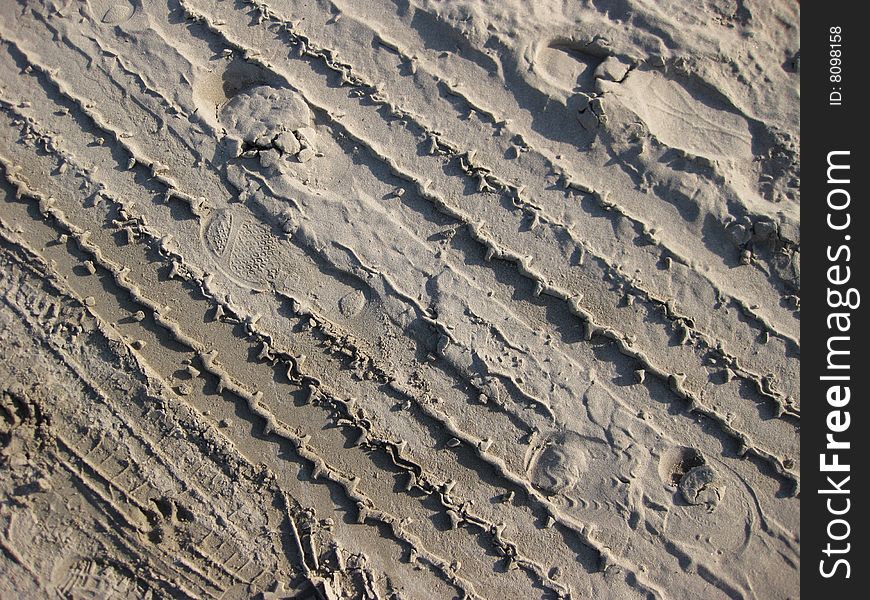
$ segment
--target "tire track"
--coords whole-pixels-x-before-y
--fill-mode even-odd
[[[769,396],[771,396],[770,392],[771,388],[770,380],[766,379],[756,381],[756,389],[763,392]],[[745,372],[734,363],[730,367],[726,367],[724,371],[726,379],[734,375],[740,376],[739,375]],[[781,404],[780,405],[780,410],[784,410]],[[655,369],[651,372],[656,373]]]
[[[664,380],[669,382],[673,379],[674,382],[679,382],[680,375],[674,376],[666,371],[663,376]],[[694,407],[696,402],[700,406],[700,402],[695,394],[690,394],[689,399],[689,406]],[[734,428],[729,425],[720,417],[723,423],[723,427],[727,431],[734,431]],[[746,446],[751,446],[753,443],[746,443],[748,439],[745,436],[741,437],[738,433],[738,437]],[[639,355],[631,350],[630,356],[643,359],[645,355]],[[652,368],[651,372],[657,375],[661,374],[661,369]],[[681,384],[677,393],[681,395],[684,393],[683,384]],[[785,473],[786,469],[785,470],[780,463],[778,469],[781,473]],[[770,459],[772,455],[768,454],[761,454],[764,459]],[[734,370],[728,369],[726,375]],[[794,458],[789,458],[788,461],[794,461]],[[790,475],[786,474],[785,477],[790,478]],[[610,332],[604,331],[605,335]]]
[[[98,249],[89,241],[88,236],[83,236],[79,232],[78,242],[84,249],[90,247],[91,247],[93,253],[92,257],[97,264],[99,264],[97,256],[100,254]],[[212,365],[212,369],[215,375],[218,379],[227,377],[223,369],[216,365]],[[170,321],[167,321],[163,324],[168,328],[169,331],[174,331],[184,339],[184,334],[180,332],[174,324]],[[234,383],[229,384],[237,388],[234,392],[246,395],[248,400],[251,400],[252,395],[238,387],[238,385]],[[308,458],[322,463],[323,461],[317,455],[312,452],[308,451]],[[135,340],[131,342],[129,341],[126,343],[133,343],[132,347],[124,345],[128,351],[133,352],[132,348],[134,348],[138,345]],[[147,298],[143,297],[139,300],[147,308],[150,301]],[[75,236],[75,228],[71,227],[68,234],[71,238]],[[151,301],[149,310],[154,310],[156,304]],[[148,490],[137,492],[137,495],[140,494],[148,495]],[[87,301],[82,301],[83,306],[87,306]],[[425,558],[421,551],[421,560]],[[157,305],[158,310],[164,308]],[[258,410],[261,414],[265,414],[262,410]],[[192,340],[187,340],[193,342],[195,346],[197,343]],[[156,320],[160,320],[159,314]],[[108,457],[112,457],[110,453]],[[160,442],[163,443],[165,439]],[[111,279],[112,275],[108,278]]]
[[[776,390],[774,386],[789,385],[790,376],[777,377],[769,374],[763,376],[743,366],[738,366],[737,358],[722,351],[722,342],[695,330],[695,320],[676,311],[672,300],[648,292],[638,286],[617,268],[611,267],[604,270],[598,283],[594,277],[587,277],[576,289],[600,286],[600,281],[614,280],[619,281],[629,305],[635,300],[648,301],[652,304],[651,310],[658,314],[662,313],[672,321],[678,335],[682,332],[683,344],[691,340],[690,346],[699,345],[702,354],[718,355],[725,364],[726,377],[744,378],[752,384],[758,394],[771,400],[776,407],[776,414],[788,413],[793,416],[798,416],[799,410],[793,400],[787,395]],[[491,256],[498,256],[518,263],[522,272],[527,273],[541,288],[542,293],[551,293],[557,297],[577,295],[576,293],[562,291],[550,283],[560,278],[541,275],[537,270],[523,269],[523,265],[527,259],[524,255],[505,249],[503,240],[496,242],[492,231],[480,235],[481,241],[489,250]],[[329,115],[334,125],[343,133],[372,148],[373,154],[387,165],[394,174],[416,186],[424,197],[433,197],[430,190],[420,188],[421,178],[400,168],[396,160],[388,156],[362,134],[349,128],[348,121],[349,117],[338,119],[332,118],[333,110],[324,108],[324,114]],[[462,165],[462,170],[469,174],[476,174],[490,173],[489,169],[469,166],[470,154],[456,149],[450,144],[441,140],[440,134],[435,134],[423,125],[421,133],[431,140],[434,155],[436,159],[443,154],[450,155]],[[477,221],[467,216],[465,211],[446,204],[443,196],[432,199],[445,214],[460,218],[464,218],[472,229],[477,226]],[[505,190],[504,204],[509,206],[518,202],[517,187],[495,178],[492,189]],[[314,61],[323,60],[328,68],[344,73],[342,64],[332,64],[327,51],[311,50],[305,42],[299,47],[304,49],[303,55],[311,54],[315,57]],[[517,227],[519,231],[523,230],[522,220],[531,218],[533,224],[540,222],[545,223],[547,218],[541,216],[540,209],[525,210],[520,223]],[[383,105],[390,107],[387,113],[389,119],[397,119],[407,117],[406,113],[397,109],[392,105],[374,97],[373,102],[375,107]],[[300,74],[295,72],[296,78],[277,67],[264,66],[282,74],[284,82],[291,82],[298,87]],[[609,323],[618,323],[635,317],[629,312],[623,311],[620,317],[612,316]],[[573,250],[573,254],[585,255],[586,245],[581,242],[579,247]],[[249,46],[237,45],[237,49],[247,56]],[[358,103],[354,101],[343,109],[343,113],[348,114],[352,111],[348,107]],[[188,9],[195,18],[205,18],[204,15]],[[706,376],[698,376],[696,386],[706,381]],[[218,27],[209,27],[219,35],[223,35],[223,30]],[[258,56],[250,56],[251,60],[263,64],[263,60]],[[707,360],[690,359],[688,363],[703,363]],[[758,350],[743,355],[751,360],[754,353],[758,354]],[[673,363],[683,365],[688,361],[676,359]],[[767,368],[778,372],[779,368],[768,364]],[[710,301],[718,304],[721,293],[716,293],[717,299]],[[358,85],[366,89],[372,87],[363,82]],[[787,343],[782,352],[788,352],[787,347],[790,343],[787,339]],[[606,291],[601,294],[609,297],[612,292]],[[537,256],[546,256],[547,252],[539,252]],[[572,255],[572,251],[566,251],[566,258]],[[733,324],[728,323],[728,329],[732,328]],[[437,171],[436,167],[428,172]],[[409,147],[415,147],[413,141]],[[656,257],[654,261],[659,261],[660,257]],[[408,157],[414,152],[407,152]],[[358,83],[354,79],[350,83]],[[438,159],[432,163],[437,165]]]
[[[482,147],[464,151],[460,149],[462,145],[448,139],[443,132],[457,129],[451,125],[456,119],[441,122],[436,126],[428,125],[422,115],[400,107],[386,96],[382,85],[375,84],[377,77],[361,76],[358,68],[338,58],[340,50],[326,47],[313,40],[310,33],[302,33],[300,29],[306,21],[317,21],[319,9],[315,6],[297,9],[305,18],[292,21],[278,14],[275,9],[253,0],[236,3],[238,7],[250,5],[255,8],[260,22],[268,22],[277,27],[288,40],[288,44],[301,49],[301,56],[323,61],[328,68],[340,74],[343,84],[351,87],[376,105],[385,107],[385,114],[392,118],[400,118],[415,123],[431,142],[433,150],[462,159],[463,168],[470,177],[477,178],[481,190],[502,191],[532,218],[566,231],[572,237],[575,225],[562,223],[552,214],[548,214],[542,207],[526,199],[523,187],[542,191],[538,202],[548,197],[547,188],[553,187],[550,181],[542,180],[534,185],[524,179],[525,186],[510,182],[518,178],[497,176],[495,165],[503,162],[498,159],[510,145],[486,153]],[[552,196],[557,206],[565,204],[563,196],[566,190],[576,190],[593,198],[604,211],[594,216],[605,216],[607,212],[616,213],[627,219],[640,237],[646,237],[653,246],[662,244],[650,231],[651,227],[641,219],[629,216],[608,198],[579,182],[580,177],[571,174],[570,169],[559,168],[547,157],[539,155],[545,170],[556,168],[562,191]],[[347,17],[341,23],[339,32],[330,38],[337,42],[359,39],[358,29],[364,30],[362,37],[370,37],[402,58],[392,70],[398,72],[404,64],[413,62],[409,57],[404,56],[396,44],[386,41],[363,21]],[[474,137],[480,142],[517,139],[507,122],[494,115],[489,115],[491,122],[484,125],[490,129]],[[391,71],[382,67],[392,61],[389,51],[376,62],[365,60],[367,51],[358,52],[359,48],[344,47],[341,56],[352,54],[371,71],[378,70],[380,78],[391,77]],[[436,91],[433,102],[437,102],[439,88],[442,96],[466,98],[463,92],[437,76],[432,76],[432,84],[428,86]],[[651,258],[656,263],[669,256],[690,267],[691,261],[662,246],[662,253]],[[652,302],[664,304],[665,300],[657,301],[668,293],[646,291],[641,288],[636,293]],[[518,135],[525,160],[529,161],[528,151],[533,149]],[[421,78],[428,75],[414,70],[414,85],[422,85]],[[405,87],[403,91],[405,97],[421,94],[413,88]],[[478,164],[474,156],[489,156],[488,165]],[[746,302],[737,302],[749,316],[754,312]],[[474,112],[488,113],[471,102],[467,108]],[[451,103],[445,99],[445,115],[455,111]],[[599,259],[612,268],[612,260],[599,253]],[[588,248],[588,241],[575,240],[579,248]],[[786,335],[783,339],[798,346],[797,339]],[[522,170],[524,178],[532,177],[529,167]],[[430,119],[438,115],[440,111],[430,110]],[[772,333],[777,333],[770,324],[764,325]],[[468,119],[461,125],[465,129],[469,127]],[[717,290],[714,297],[722,297],[722,292]],[[631,287],[633,281],[622,276]],[[396,86],[403,78],[393,79]],[[207,15],[193,12],[194,17]],[[224,18],[220,18],[224,26],[228,21]],[[338,15],[347,11],[337,10]],[[565,213],[562,207],[556,211]],[[249,52],[247,46],[241,51]]]
[[[531,48],[524,48],[521,60],[516,62],[501,36],[494,31],[482,51],[476,49],[463,29],[464,22],[429,14],[415,2],[395,14],[381,10],[365,2],[349,5],[338,0],[322,7],[318,4],[297,8],[294,14],[308,17],[292,22],[299,35],[309,22],[321,22],[327,17],[312,18],[312,12],[333,13],[336,33],[329,37],[340,47],[342,42],[370,36],[348,34],[358,28],[372,32],[373,48],[386,50],[378,60],[367,65],[371,73],[379,71],[380,77],[368,76],[369,82],[390,77],[393,61],[390,52],[402,59],[397,66],[403,75],[419,79],[432,76],[445,95],[457,99],[470,114],[469,119],[478,114],[484,115],[488,123],[515,133],[524,126],[524,130],[510,141],[517,145],[507,152],[516,155],[525,152],[544,153],[547,160],[564,173],[572,170],[568,165],[585,165],[599,171],[601,166],[576,151],[579,145],[586,153],[595,148],[583,148],[585,139],[573,144],[558,144],[544,135],[539,126],[525,118],[525,112],[550,114],[548,124],[552,127],[554,119],[572,119],[570,98],[546,96],[554,91],[541,86],[540,65],[535,62],[543,47],[562,47],[594,63],[601,63],[611,56],[623,64],[625,74],[612,80],[620,85],[636,69],[666,73],[669,67],[678,74],[688,71],[678,60],[659,61],[655,55],[644,57],[608,44],[595,29],[608,29],[607,18],[601,23],[578,23],[550,40],[540,40]],[[682,152],[686,161],[711,170],[714,185],[728,189],[726,196],[731,213],[750,223],[767,219],[770,210],[751,205],[719,170],[717,163]],[[595,71],[595,89],[584,88],[578,95],[596,111],[597,122],[594,128],[609,134],[608,116],[602,108],[602,100],[613,92],[600,81],[611,82],[610,76]],[[638,172],[655,166],[655,160],[639,161],[630,153],[609,152],[609,157],[625,171]],[[446,53],[424,46],[438,37],[427,26],[458,46],[458,52]],[[365,60],[368,50],[364,47],[350,53],[357,63]],[[740,111],[741,115],[763,129],[766,124]],[[528,143],[529,138],[542,147],[551,146],[549,152],[537,150]],[[621,141],[616,135],[607,140],[619,149]],[[511,109],[498,111],[484,107],[497,104]],[[533,102],[517,88],[537,96]],[[518,96],[524,96],[526,106],[519,104]],[[718,220],[723,218],[712,210],[710,215]],[[327,30],[321,29],[312,35],[317,37]],[[719,224],[724,231],[728,225],[726,221]],[[653,147],[662,144],[653,137]],[[634,190],[621,190],[631,196]]]
[[[461,510],[462,515],[460,521],[467,520],[471,523],[477,526],[483,525],[485,530],[492,528],[492,524],[487,525],[486,521],[482,521],[466,510]],[[469,438],[469,436],[453,428],[452,433],[462,436],[467,441],[470,446],[475,447],[479,446],[479,440],[473,437]],[[531,569],[540,575],[540,569],[533,564],[523,560],[519,555],[516,560],[520,566]],[[179,331],[172,334],[186,344],[196,346],[195,340],[189,340],[185,334]],[[166,311],[165,307],[160,303],[149,302],[146,307],[158,313]],[[519,483],[526,489],[531,490],[528,484],[524,482],[520,483],[514,475],[509,478],[515,485]],[[566,526],[573,530],[582,531],[582,526],[579,530],[577,525],[573,523],[569,519]],[[90,241],[91,235],[85,235],[79,234],[87,245]],[[507,549],[510,557],[516,550],[511,550],[511,546],[508,541]],[[175,327],[170,321],[166,326],[171,332]],[[503,471],[505,469],[503,463],[495,462],[494,464],[499,465]],[[532,494],[542,502],[540,495],[535,492]],[[250,324],[251,320],[249,316],[247,319],[239,319]],[[51,203],[46,203],[44,199],[41,204],[48,207]],[[123,282],[118,281],[118,276],[116,273],[116,281],[119,285]],[[443,484],[438,484],[432,487],[443,487]],[[551,504],[543,500],[545,506]],[[438,413],[432,412],[430,416],[434,416]],[[51,211],[57,210],[53,208],[47,209]],[[250,396],[247,401],[252,401]],[[57,213],[63,216],[63,212]],[[207,357],[199,357],[204,360]],[[161,242],[165,240],[160,238]],[[445,419],[442,415],[441,419]],[[491,458],[488,462],[492,462]]]
[[[516,554],[516,547],[507,540],[499,542],[516,560],[523,568],[532,569],[532,573],[547,580],[546,576],[536,564]],[[463,510],[465,517],[469,522],[473,522],[479,527],[486,531],[494,528],[494,524],[483,520],[466,510]],[[424,479],[421,481],[417,481],[416,487],[420,487],[431,494],[436,492],[434,490],[448,487],[446,483],[430,482]],[[183,333],[170,323],[166,325],[174,335],[189,345],[199,346],[194,340],[187,339]],[[91,244],[91,235],[84,236],[81,232],[77,233],[72,229],[70,235],[75,237],[80,240],[82,244]],[[149,302],[144,297],[138,301],[145,303],[145,307],[157,311],[166,310],[161,308],[160,304]],[[95,262],[100,265],[105,259],[100,259],[101,254],[95,248],[94,252]],[[204,366],[208,369],[212,364],[210,357],[201,357],[205,364]],[[111,269],[117,281],[118,278],[118,269]],[[51,208],[55,215],[64,213],[57,210],[58,209]],[[459,504],[451,503],[455,508],[460,509]],[[236,389],[236,393],[245,393]],[[557,591],[562,586],[556,585]],[[130,292],[135,295],[135,291]],[[252,401],[249,396],[248,401]],[[45,205],[44,200],[41,204]],[[215,370],[216,377],[218,372]]]
[[[516,547],[510,542],[506,540],[500,540],[501,536],[497,534],[496,538],[500,547],[509,554],[506,555],[525,569],[530,569],[533,574],[537,577],[542,577],[546,580],[548,579],[537,564],[516,554]],[[486,531],[495,529],[495,524],[482,519],[467,509],[460,506],[461,502],[452,502],[447,504],[453,507],[448,509],[457,515],[458,522],[467,522]],[[448,487],[446,483],[428,482],[424,479],[415,483],[415,487],[421,488],[426,490],[431,494],[435,490]],[[162,311],[166,308],[161,308],[161,304],[152,302],[150,305],[151,310]],[[468,442],[473,446],[480,444],[480,440],[473,439]],[[82,236],[86,243],[90,243],[92,235]],[[47,209],[55,212],[54,203],[51,203],[52,208]],[[49,205],[43,200],[41,203],[42,207]],[[555,584],[557,589],[561,589],[558,584]],[[65,214],[63,211],[58,214]],[[461,517],[458,516],[461,511]]]
[[[79,383],[68,384],[65,388],[54,385],[61,402],[52,407],[43,407],[44,414],[64,417],[61,423],[71,431],[65,433],[55,429],[49,434],[61,453],[67,455],[68,470],[102,500],[125,524],[125,528],[133,535],[156,535],[162,528],[162,519],[152,503],[166,492],[178,499],[184,498],[193,484],[192,500],[201,499],[202,490],[189,480],[184,482],[184,492],[181,487],[164,486],[168,479],[179,480],[178,473],[166,462],[154,443],[141,431],[131,430],[130,414],[117,410],[126,402],[94,384],[81,362],[71,355],[70,350],[85,360],[90,359],[87,348],[98,348],[92,331],[79,328],[92,346],[77,346],[75,341],[64,340],[67,349],[56,345],[58,320],[52,318],[43,324],[32,317],[40,317],[19,304],[24,299],[29,300],[39,293],[24,284],[15,291],[7,289],[5,295],[7,305],[36,331],[48,325],[54,332],[42,338],[44,344]],[[189,571],[189,581],[203,593],[214,597],[216,570],[238,581],[238,577],[194,548],[186,548],[207,564],[208,576],[193,562],[182,559],[181,565]],[[83,385],[82,394],[94,401],[89,413],[73,410],[75,395],[62,396],[61,389],[74,390]],[[154,568],[168,572],[171,560],[168,554],[169,548],[154,547],[154,551],[145,548],[145,554],[158,563]],[[205,525],[210,535],[224,536],[224,543],[234,544],[230,537],[213,528],[208,529],[208,517],[197,522],[199,529]],[[149,465],[145,479],[137,479],[128,468],[133,464]],[[104,427],[95,440],[89,433],[94,431],[95,414],[102,414]],[[255,547],[254,538],[247,537],[237,528],[235,538],[250,548]],[[134,447],[140,440],[146,444],[147,459],[137,459]],[[132,478],[129,486],[119,482],[125,474]],[[141,554],[133,551],[129,541],[124,543],[132,555]],[[264,570],[257,567],[253,576],[263,575]],[[111,473],[126,462],[126,469]],[[160,443],[167,443],[165,432]],[[240,567],[252,566],[249,561]],[[115,451],[110,453],[107,443]],[[190,592],[189,597],[200,595]],[[138,389],[134,384],[129,390]]]
[[[262,392],[252,393],[234,381],[216,361],[214,355],[199,342],[182,331],[176,323],[161,314],[167,308],[146,297],[134,286],[127,281],[122,268],[103,258],[99,248],[90,241],[90,236],[79,228],[66,222],[64,213],[56,209],[49,209],[49,214],[82,249],[91,255],[94,263],[110,271],[117,285],[128,292],[136,303],[150,312],[155,320],[178,342],[192,350],[198,357],[206,371],[217,379],[219,392],[227,391],[247,405],[248,410],[266,423],[265,434],[273,433],[295,447],[300,457],[314,466],[313,480],[321,479],[336,484],[344,490],[361,515],[357,518],[362,522],[369,518],[392,529],[393,535],[400,541],[417,550],[420,559],[428,564],[469,597],[478,597],[471,585],[449,570],[449,562],[430,552],[412,535],[403,531],[400,519],[376,508],[374,502],[356,490],[358,483],[328,463],[310,447],[304,437],[276,419],[274,415],[261,401]],[[8,170],[8,163],[3,159],[3,167]],[[34,192],[23,192],[28,196]]]
[[[780,415],[787,413],[797,418],[799,410],[792,399],[775,388],[782,384],[788,385],[789,377],[779,378],[778,382],[774,383],[777,377],[771,374],[762,376],[738,364],[737,357],[722,352],[722,343],[714,339],[709,341],[706,335],[695,331],[694,320],[676,312],[673,302],[664,298],[657,298],[632,284],[627,287],[629,291],[625,296],[629,305],[636,299],[645,299],[650,300],[656,313],[661,312],[673,321],[677,334],[682,333],[683,344],[691,340],[691,345],[699,345],[703,353],[717,355],[726,365],[723,371],[725,378],[743,378],[750,382],[756,393],[771,400],[777,408],[775,412]],[[490,256],[497,256],[522,264],[525,258],[494,243],[490,235],[481,235],[481,243],[489,248]],[[542,293],[549,293],[558,297],[566,296],[566,292],[555,289],[548,283],[549,279],[530,269],[520,267],[522,272],[530,272],[529,276],[537,283]],[[395,174],[419,187],[419,178],[397,169],[395,161],[386,156],[376,148],[373,148],[374,154],[386,163]],[[346,124],[335,122],[335,125],[355,139],[371,146],[369,142],[362,136],[349,131]],[[447,214],[457,217],[457,211],[452,207],[445,207],[440,198],[435,198],[436,204]],[[604,280],[626,278],[611,269],[604,273]],[[428,190],[421,190],[420,194],[427,198],[433,195]],[[433,141],[434,147],[450,149],[448,144],[440,146]],[[458,155],[454,152],[464,166],[465,154]],[[698,385],[702,381],[706,381],[706,377],[698,377]],[[471,219],[468,227],[474,228],[475,224]],[[679,361],[675,364],[687,364]],[[465,167],[469,172],[473,169]]]
[[[70,559],[62,589],[108,585],[141,591],[164,570],[191,595],[305,587],[316,594],[397,598],[412,590],[445,596],[488,597],[524,590],[546,597],[664,597],[676,589],[707,597],[747,597],[759,588],[758,572],[738,568],[759,554],[776,557],[763,566],[766,590],[799,565],[793,515],[797,499],[781,497],[780,485],[798,484],[799,465],[794,457],[799,406],[781,381],[799,361],[788,355],[788,342],[734,311],[733,299],[720,297],[712,320],[693,318],[707,291],[678,307],[668,296],[702,271],[661,254],[647,223],[606,215],[609,200],[588,188],[572,199],[570,177],[505,123],[470,114],[468,131],[513,136],[517,161],[498,156],[507,139],[483,140],[478,155],[460,145],[456,118],[467,104],[441,96],[451,86],[424,67],[409,78],[384,61],[387,86],[372,86],[368,49],[347,64],[336,51],[379,35],[363,21],[332,19],[316,44],[283,16],[240,3],[216,5],[193,1],[104,13],[120,23],[99,24],[100,0],[92,0],[75,26],[67,12],[27,7],[0,34],[0,74],[17,86],[0,90],[5,211],[21,231],[42,232],[27,245],[67,276],[89,318],[121,333],[120,344],[153,386],[229,441],[238,460],[266,466],[253,478],[272,502],[265,516],[275,533],[261,541],[284,551],[280,578],[254,573],[247,546],[259,538],[238,509],[221,516],[241,533],[185,538],[183,564],[155,563],[139,577],[126,564]],[[207,502],[210,484],[185,485],[186,471],[199,472],[198,451],[172,471],[163,436],[150,441],[134,416],[115,411],[111,419],[133,421],[100,437],[66,437],[70,473],[88,473],[76,482],[97,518],[119,497],[129,498],[119,522],[171,523],[171,537],[195,527],[178,519],[181,509],[138,475],[168,472],[174,494]],[[304,111],[280,117],[284,134],[252,139],[243,129],[259,122],[263,101]],[[700,509],[681,489],[698,460],[719,473]],[[76,360],[106,371],[110,354],[78,352]],[[119,379],[96,382],[100,404],[116,405],[111,392]],[[660,271],[651,285],[630,272],[638,260]],[[57,311],[49,301],[23,301],[42,316]],[[578,198],[586,222],[576,228],[568,211]],[[7,543],[10,564],[29,564],[29,558]],[[716,327],[740,343],[726,349]],[[435,94],[424,103],[412,80]],[[313,517],[332,513],[345,515],[343,523]],[[324,6],[298,8],[311,20]],[[705,529],[723,532],[717,539],[695,535]],[[126,547],[123,539],[89,549]],[[16,577],[40,585],[23,567]],[[723,520],[745,526],[721,530]]]

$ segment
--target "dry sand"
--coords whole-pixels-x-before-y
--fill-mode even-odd
[[[800,257],[799,212],[799,5],[790,2],[737,0],[571,2],[388,0],[3,0],[0,4],[0,353],[0,598],[396,598],[791,599],[799,597]]]

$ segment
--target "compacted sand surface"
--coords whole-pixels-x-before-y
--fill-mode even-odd
[[[0,598],[636,599],[793,599],[799,597],[800,261],[799,206],[799,5],[751,0],[566,2],[454,0],[3,0],[0,14]]]

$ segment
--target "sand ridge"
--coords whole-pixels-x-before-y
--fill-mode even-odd
[[[608,10],[552,3],[368,2],[265,3],[258,0],[172,0],[167,3],[91,1],[8,3],[0,30],[0,169],[5,199],[0,205],[3,294],[3,525],[2,590],[23,596],[415,598],[789,598],[799,594],[800,258],[797,137],[797,7],[613,3]]]

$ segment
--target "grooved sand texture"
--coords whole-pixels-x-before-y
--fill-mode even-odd
[[[0,6],[0,446],[0,596],[86,598],[596,598],[796,598],[799,594],[800,303],[798,6],[780,2],[602,3],[431,1],[90,0],[79,2],[9,0]]]

